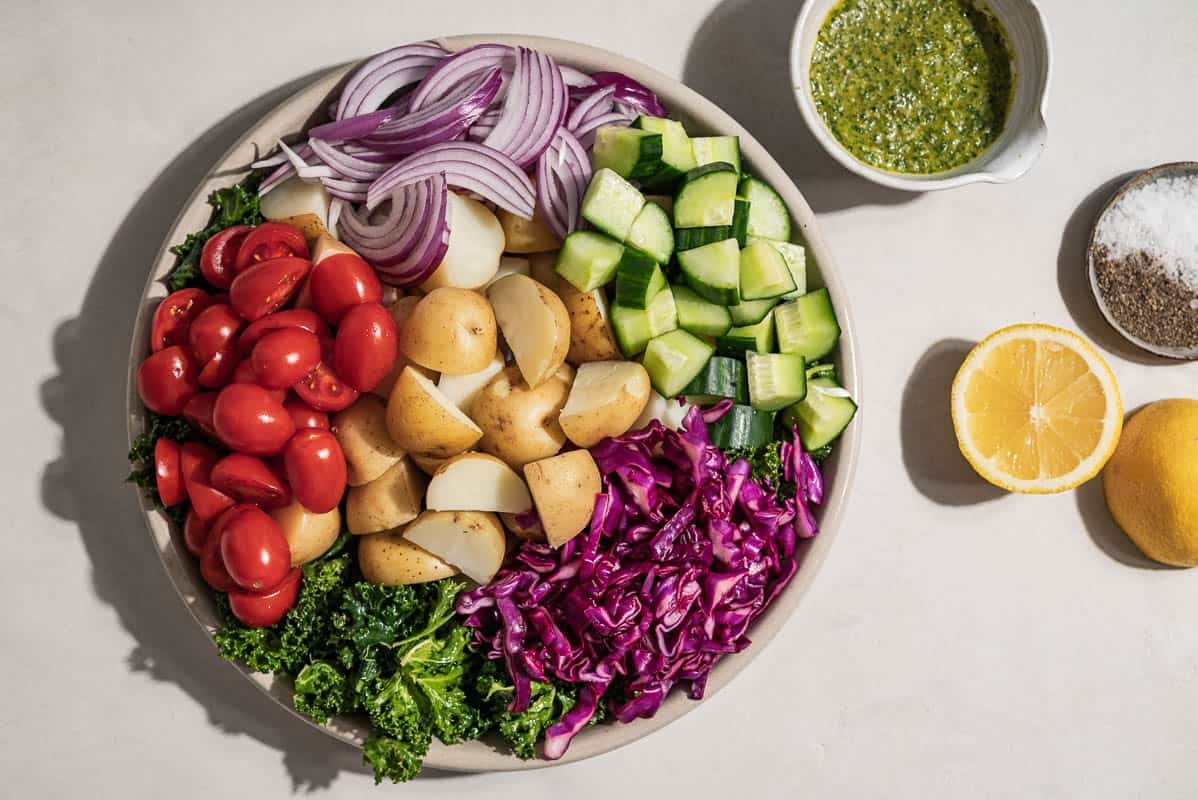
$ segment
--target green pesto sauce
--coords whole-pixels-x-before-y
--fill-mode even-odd
[[[837,139],[856,157],[870,165],[895,172],[917,174],[944,172],[973,160],[999,136],[1005,121],[1014,85],[1010,53],[1001,25],[987,12],[964,0],[842,0],[829,14],[820,30],[811,60],[810,79],[815,106]]]

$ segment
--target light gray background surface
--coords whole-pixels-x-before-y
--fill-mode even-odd
[[[1193,798],[1198,777],[1198,575],[1148,567],[1106,517],[1099,485],[1049,498],[1001,496],[973,478],[952,444],[947,384],[971,342],[1007,322],[1037,321],[1077,328],[1107,349],[1129,408],[1163,396],[1198,396],[1198,365],[1156,366],[1114,342],[1085,293],[1081,255],[1089,223],[1119,176],[1160,162],[1198,158],[1198,12],[1189,0],[1116,3],[1044,0],[1056,43],[1047,153],[1031,174],[1019,182],[916,197],[875,188],[835,166],[803,129],[788,88],[788,41],[800,0],[609,0],[593,4],[391,0],[370,2],[7,2],[0,26],[0,275],[0,354],[7,386],[0,425],[0,488],[4,563],[0,585],[0,796],[35,798],[277,797],[291,792],[366,797],[371,784],[354,751],[293,720],[220,662],[167,583],[125,485],[123,379],[134,305],[161,237],[202,173],[249,124],[316,70],[405,41],[451,33],[506,31],[567,37],[622,52],[681,78],[741,119],[791,172],[817,212],[847,281],[858,324],[868,402],[856,497],[822,575],[787,628],[729,688],[674,725],[622,751],[556,770],[502,775],[432,775],[377,796],[535,798],[704,797],[924,798]]]

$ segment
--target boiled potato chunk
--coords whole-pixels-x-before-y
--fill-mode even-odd
[[[387,532],[361,537],[358,547],[358,559],[360,568],[366,581],[377,585],[394,586],[424,583],[450,577],[459,574],[458,570],[402,536],[402,532]]]
[[[292,177],[276,186],[260,198],[260,211],[267,220],[291,224],[300,230],[309,242],[330,234],[327,225],[331,201],[331,197],[320,183],[306,181],[298,177]]]
[[[530,508],[529,511],[518,514],[508,513],[501,513],[500,518],[505,528],[519,539],[525,541],[546,542],[545,533],[539,519]]]
[[[337,539],[341,531],[341,515],[338,507],[324,513],[314,513],[305,508],[297,500],[293,499],[288,505],[272,510],[268,512],[281,529],[289,545],[293,566],[299,566],[323,555]]]
[[[556,291],[558,282],[562,282],[556,270],[556,263],[558,252],[554,251],[529,254],[528,259],[530,267],[529,276],[540,283]]]
[[[607,299],[602,288],[586,292],[580,292],[567,281],[558,279],[555,288],[567,311],[570,321],[570,343],[566,361],[576,366],[587,362],[617,360],[622,358],[611,325]]]
[[[366,484],[384,473],[404,456],[404,452],[393,440],[386,428],[386,407],[382,400],[371,394],[362,394],[354,404],[335,415],[332,420],[332,431],[336,437],[347,462],[348,484],[353,487]]]
[[[426,495],[427,509],[438,511],[471,510],[497,512],[522,512],[532,507],[532,501],[522,478],[502,460],[485,453],[465,453],[450,460],[438,469],[429,483]]]
[[[587,450],[576,450],[525,465],[524,474],[549,545],[554,548],[559,547],[587,527],[593,514],[597,496],[601,490],[601,478],[596,464]]]
[[[395,443],[406,452],[438,458],[445,458],[462,452],[473,446],[483,435],[483,430],[439,391],[433,382],[410,366],[404,369],[396,383],[387,405],[387,429]]]
[[[568,399],[560,414],[559,422],[564,433],[573,443],[582,447],[591,447],[606,437],[622,435],[629,430],[642,413],[649,399],[651,388],[649,377],[644,367],[638,363],[627,361],[601,361],[585,363],[578,367]]]
[[[469,374],[484,369],[492,359],[497,349],[496,317],[489,302],[477,292],[458,288],[438,288],[418,300],[399,329],[399,350],[409,360],[423,367],[447,374]]]
[[[453,566],[478,583],[487,583],[498,571],[503,561],[506,549],[506,537],[498,518],[492,513],[477,511],[425,511],[403,530],[404,538]]]
[[[511,365],[496,375],[479,394],[471,407],[471,416],[483,433],[477,445],[480,449],[503,460],[517,470],[527,463],[556,454],[567,441],[558,421],[559,414],[566,401],[573,378],[573,369],[563,364],[550,379],[533,389],[522,380],[518,366]]]
[[[561,241],[547,224],[538,203],[533,218],[529,220],[502,209],[498,212],[498,218],[506,240],[506,252],[524,254],[555,250],[561,247]]]
[[[437,383],[438,389],[462,411],[468,413],[474,400],[489,381],[504,368],[505,363],[502,355],[497,352],[489,364],[480,371],[466,375],[458,375],[442,374]]]
[[[685,418],[692,406],[687,403],[680,404],[676,399],[668,400],[655,391],[651,390],[648,400],[642,412],[630,429],[639,430],[646,427],[654,420],[658,420],[668,429],[676,431],[680,429]]]
[[[370,392],[385,400],[389,398],[391,391],[403,368],[412,363],[401,353],[397,353],[395,361],[390,372]],[[421,298],[415,296],[403,296],[387,305],[388,310],[396,323],[397,331],[402,329],[403,325]],[[414,364],[417,370],[435,382],[437,378],[437,372]]]
[[[415,454],[409,454],[408,457],[417,467],[427,475],[431,477],[445,463],[451,459],[447,458],[439,458],[423,456]]]
[[[380,476],[365,485],[350,487],[346,497],[346,525],[350,534],[366,534],[394,529],[410,522],[420,513],[427,483],[426,476],[406,458],[398,462]]]
[[[443,287],[475,289],[486,285],[496,273],[505,247],[504,231],[499,221],[487,206],[472,198],[450,192],[448,209],[450,231],[448,248],[439,266],[420,287],[426,292]]]
[[[532,388],[548,380],[565,361],[570,342],[570,318],[562,301],[551,289],[529,277],[521,275],[511,275],[491,285],[487,290],[487,296],[493,306],[495,318],[511,351],[525,381]]]
[[[498,270],[488,283],[487,286],[509,275],[513,274],[530,275],[530,267],[529,260],[525,258],[505,255],[501,257]]]

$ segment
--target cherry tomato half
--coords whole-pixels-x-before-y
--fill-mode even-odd
[[[238,350],[243,356],[249,354],[260,339],[267,334],[277,330],[289,328],[299,328],[315,334],[321,339],[330,335],[328,324],[314,311],[307,309],[289,309],[268,315],[250,324],[241,334],[238,340]]]
[[[280,401],[264,388],[253,384],[233,383],[220,391],[213,409],[213,424],[218,436],[227,446],[236,451],[253,455],[272,455],[281,451],[295,431],[294,423]]]
[[[189,508],[183,531],[184,542],[189,552],[198,557],[202,554],[206,542],[211,528],[210,522],[200,517],[193,508]]]
[[[216,433],[212,421],[213,409],[218,392],[208,391],[210,392],[200,392],[190,399],[183,409],[182,414],[190,423],[209,437],[216,438]]]
[[[296,228],[286,223],[274,222],[265,222],[252,229],[240,244],[235,261],[235,274],[238,275],[255,264],[279,258],[290,257],[308,258],[309,250],[304,235]]]
[[[351,253],[339,253],[327,257],[313,268],[310,281],[313,303],[317,311],[332,324],[338,324],[350,307],[367,302],[380,303],[382,296],[382,286],[373,268],[358,255]]]
[[[221,456],[212,448],[199,442],[184,442],[181,451],[181,468],[184,484],[193,509],[203,520],[211,520],[235,504],[234,500],[213,486],[211,480],[211,471]]]
[[[225,592],[236,590],[238,586],[229,573],[224,563],[220,545],[223,534],[222,524],[223,516],[213,522],[203,546],[200,556],[200,570],[202,578],[215,590]]]
[[[335,349],[334,340],[330,338],[321,341],[322,349],[322,362],[308,375],[292,387],[296,394],[309,406],[319,411],[334,412],[342,410],[357,400],[360,393],[340,378],[332,367]]]
[[[363,303],[349,309],[342,319],[336,334],[334,353],[334,362],[337,373],[350,385],[363,392],[372,390],[390,372],[398,354],[398,334],[395,320],[383,306],[377,303]]]
[[[163,436],[156,441],[154,452],[156,487],[160,498],[164,507],[170,507],[186,501],[187,497],[182,477],[181,448],[177,441]]]
[[[255,321],[275,311],[285,304],[298,288],[300,283],[311,268],[311,262],[304,258],[284,257],[255,264],[239,274],[232,283],[229,294],[231,306],[246,320]]]
[[[237,365],[229,382],[232,383],[259,385],[257,375],[249,358],[245,358]],[[284,389],[268,389],[269,394],[281,403],[286,399],[288,392]]]
[[[242,502],[257,503],[266,508],[274,508],[286,505],[291,501],[291,493],[281,472],[258,457],[237,453],[229,453],[212,467],[211,480],[214,487]]]
[[[188,342],[192,354],[198,364],[205,365],[218,353],[230,349],[237,334],[244,324],[231,305],[223,302],[210,306],[197,315],[188,332]]]
[[[283,452],[283,463],[287,479],[297,500],[308,510],[315,513],[326,513],[339,504],[347,486],[347,468],[345,458],[337,440],[330,431],[307,429],[296,433],[287,444]]]
[[[220,550],[223,562],[233,580],[244,589],[257,592],[273,589],[286,577],[291,568],[291,557],[289,545],[277,522],[256,505],[244,503],[235,506],[223,515],[217,525],[221,539]]]
[[[230,383],[238,361],[234,349],[230,347],[217,352],[203,367],[198,378],[200,385],[209,389],[218,389]]]
[[[247,235],[253,230],[251,225],[235,225],[220,231],[207,240],[201,251],[200,262],[200,270],[204,277],[210,284],[219,289],[227,289],[236,275],[235,265],[238,252]]]
[[[310,428],[327,430],[331,429],[328,415],[312,408],[299,397],[288,397],[283,404],[285,408],[291,416],[297,431]]]
[[[284,328],[267,334],[255,345],[250,358],[259,385],[267,388],[284,389],[298,382],[311,372],[321,361],[321,343],[315,334],[299,328]],[[385,313],[389,321],[391,315]]]
[[[294,605],[298,597],[303,570],[294,567],[278,585],[268,592],[255,593],[235,589],[229,592],[228,597],[231,611],[238,620],[249,627],[269,627],[279,622]]]
[[[139,366],[137,377],[138,392],[143,403],[149,410],[162,415],[177,416],[189,400],[199,391],[198,370],[190,354],[182,346],[174,345],[152,354]]]
[[[172,293],[163,299],[155,311],[151,325],[151,352],[157,352],[170,346],[187,344],[189,327],[194,319],[213,302],[213,298],[206,292],[197,288],[186,288]]]

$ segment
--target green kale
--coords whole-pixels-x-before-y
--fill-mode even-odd
[[[532,683],[529,707],[521,713],[512,713],[506,709],[514,694],[514,688],[501,660],[487,660],[476,677],[474,689],[478,705],[488,708],[497,723],[498,731],[519,758],[528,759],[536,757],[535,744],[543,737],[545,730],[573,707],[577,699],[577,688],[565,683]]]
[[[176,257],[176,264],[166,279],[167,287],[173,291],[202,283],[203,279],[199,267],[202,248],[209,238],[225,228],[235,225],[256,225],[263,221],[259,206],[258,187],[262,177],[256,173],[252,173],[239,184],[214,191],[207,200],[214,209],[208,224],[203,230],[189,234],[181,244],[172,247],[171,251]]]
[[[752,478],[760,482],[767,483],[774,489],[779,500],[784,501],[794,496],[796,491],[795,483],[784,479],[784,466],[780,453],[782,441],[774,441],[762,446],[736,449],[725,451],[729,461],[743,458],[750,463]]]
[[[419,772],[429,744],[425,739],[423,747],[394,738],[379,736],[371,736],[364,744],[364,759],[373,766],[376,785],[388,778],[395,784],[413,779]]]

